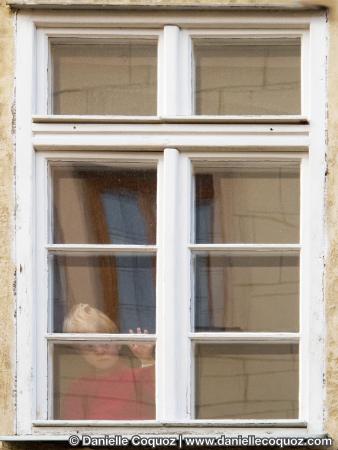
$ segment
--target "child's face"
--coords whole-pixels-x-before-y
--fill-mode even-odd
[[[81,346],[81,353],[83,357],[89,364],[97,369],[101,370],[105,370],[109,369],[113,367],[118,363],[119,359],[119,355],[120,345],[113,343],[96,343],[98,344],[86,345]]]

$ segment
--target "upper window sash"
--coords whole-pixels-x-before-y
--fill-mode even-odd
[[[243,30],[225,29],[181,29],[176,25],[167,25],[160,29],[130,30],[101,29],[99,33],[94,29],[38,28],[37,35],[37,102],[33,113],[39,115],[59,114],[63,115],[96,116],[117,118],[121,116],[128,120],[135,116],[147,120],[147,116],[188,118],[192,116],[199,121],[214,119],[232,120],[237,117],[241,120],[272,120],[299,121],[308,117],[309,81],[309,29],[260,29],[247,28]],[[122,74],[134,66],[134,80],[132,73],[129,82],[133,83],[144,76],[153,78],[150,85],[141,85],[140,90],[129,84],[129,90],[136,89],[135,102],[127,101],[131,94],[125,88],[128,84],[123,79],[123,85],[111,88],[111,99],[122,107],[109,107],[109,95],[102,95],[105,83],[119,83],[119,77],[113,73],[101,77],[94,93],[95,73],[84,77],[82,88],[77,92],[71,73],[84,72],[83,68],[92,57],[93,64],[99,60],[109,68],[114,67],[114,59],[122,64],[120,56],[126,57],[123,47],[131,55],[127,64],[119,68]],[[61,109],[52,88],[63,90],[64,105]],[[293,106],[288,107],[288,100],[284,100],[284,105],[279,105],[289,92],[289,98],[298,97]],[[249,46],[254,48],[253,62],[245,63],[250,52]],[[225,45],[228,50],[225,58],[218,50],[220,45]],[[154,61],[154,50],[149,52],[151,42],[155,46],[157,41],[158,51]],[[144,73],[145,65],[156,64],[157,68],[148,69],[148,74]],[[229,80],[240,80],[238,85],[229,86]],[[235,69],[229,69],[229,63],[236,58]],[[204,63],[211,50],[216,54]],[[218,86],[213,86],[213,78],[216,73]],[[71,87],[72,92],[67,95],[64,91]],[[209,44],[209,50],[205,53],[205,44]],[[282,68],[287,64],[291,65],[288,70]],[[252,88],[247,86],[248,81],[253,83]],[[108,103],[105,109],[102,98]],[[224,75],[224,83],[218,81]],[[275,99],[275,106],[271,99],[272,95]],[[73,64],[77,58],[80,64]],[[126,104],[122,104],[124,94]],[[89,51],[86,57],[86,45]],[[257,67],[251,69],[251,64]],[[237,48],[239,53],[233,51]],[[290,70],[293,74],[289,77]]]

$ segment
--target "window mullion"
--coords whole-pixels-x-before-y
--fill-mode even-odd
[[[179,45],[180,31],[179,26],[169,25],[164,27],[163,37],[160,46],[160,55],[159,59],[161,66],[160,74],[158,111],[158,115],[163,116],[174,116],[178,114],[179,96],[179,80],[178,76],[179,50]]]
[[[185,403],[185,395],[184,344],[184,332],[182,324],[182,309],[184,305],[181,293],[179,276],[180,264],[180,243],[178,235],[179,227],[179,199],[181,195],[179,188],[179,152],[175,149],[169,148],[164,150],[162,203],[158,258],[160,268],[157,334],[158,338],[157,343],[157,418],[162,421],[174,421],[184,419]]]
[[[192,41],[188,31],[186,30],[180,30],[179,67],[179,94],[180,102],[177,115],[188,116],[193,116],[194,112],[194,104],[195,76],[193,66],[193,58]]]
[[[308,119],[309,117],[309,94],[308,96],[309,88],[309,76],[310,72],[309,63],[309,32],[303,32],[301,39],[301,114]]]

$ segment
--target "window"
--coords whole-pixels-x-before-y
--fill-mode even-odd
[[[294,16],[285,14],[254,16],[228,13],[128,14],[67,15],[22,13],[18,15],[17,159],[18,369],[18,434],[67,434],[90,424],[92,432],[147,432],[164,427],[168,435],[197,427],[200,433],[242,430],[266,433],[275,430],[306,435],[323,432],[322,397],[323,313],[321,285],[323,274],[323,184],[325,168],[325,18],[319,14]],[[23,389],[29,378],[30,389]]]

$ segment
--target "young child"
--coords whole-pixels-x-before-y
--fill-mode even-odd
[[[79,344],[80,352],[85,361],[94,369],[93,375],[80,377],[71,383],[68,391],[63,397],[61,404],[61,419],[105,420],[148,420],[155,419],[155,380],[153,350],[155,346],[150,343],[132,344],[128,346],[133,355],[139,359],[140,367],[136,368],[128,367],[123,363],[123,359],[120,355],[121,345],[115,342],[105,343],[97,342],[89,345]],[[117,325],[105,314],[90,305],[81,303],[76,305],[70,312],[64,321],[63,331],[67,333],[118,333]],[[141,333],[139,327],[136,332]]]

